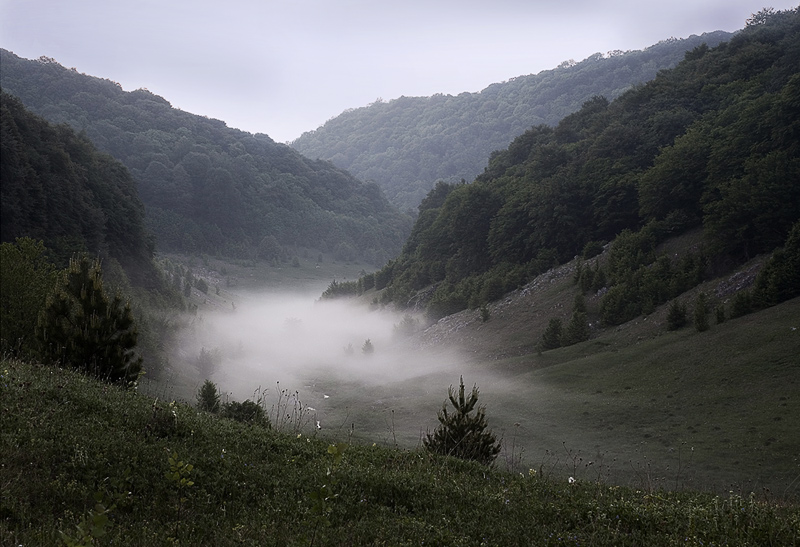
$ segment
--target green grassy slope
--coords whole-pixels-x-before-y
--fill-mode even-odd
[[[467,380],[479,384],[491,423],[523,450],[527,466],[543,464],[570,469],[578,453],[586,476],[603,474],[618,482],[643,486],[654,482],[669,488],[690,487],[720,491],[768,488],[779,494],[797,495],[800,490],[800,434],[795,426],[800,416],[800,303],[798,299],[717,325],[712,317],[710,330],[700,333],[691,324],[675,332],[666,330],[667,303],[650,314],[613,328],[593,328],[592,340],[538,354],[535,348],[551,317],[568,320],[574,295],[574,261],[538,277],[526,287],[489,306],[491,320],[482,323],[479,310],[465,311],[442,320],[422,334],[422,343],[458,346],[471,360],[464,373]],[[698,292],[704,292],[720,304],[730,306],[733,294],[723,294],[735,274],[709,281],[679,297],[691,311]],[[590,316],[596,313],[597,297],[587,298]],[[740,272],[757,270],[762,258],[744,266]]]
[[[713,496],[688,492],[670,493],[657,490],[635,490],[541,473],[512,474],[469,463],[433,457],[420,452],[393,450],[368,444],[345,447],[342,459],[330,453],[328,439],[310,438],[293,431],[276,432],[212,417],[181,404],[169,404],[95,382],[69,371],[6,360],[0,361],[0,392],[4,416],[0,426],[0,544],[56,545],[63,531],[76,544],[152,545],[185,544],[228,545],[531,545],[707,545],[711,544],[796,545],[800,520],[797,504],[774,502],[762,496]]]

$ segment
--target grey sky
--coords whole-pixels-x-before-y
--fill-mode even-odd
[[[291,140],[349,108],[363,106],[380,98],[478,91],[495,82],[552,68],[567,59],[581,60],[599,51],[641,49],[668,37],[684,37],[709,31],[740,29],[749,15],[768,5],[780,10],[796,7],[797,0],[679,0],[652,2],[648,0],[566,0],[550,2],[515,0],[393,0],[230,0],[226,1],[114,0],[0,0],[0,46],[26,58],[53,57],[64,66],[118,82],[127,90],[145,87],[184,110],[224,120],[229,126],[267,134],[279,142]]]

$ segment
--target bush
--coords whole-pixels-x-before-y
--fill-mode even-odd
[[[604,246],[603,242],[597,241],[590,241],[585,244],[581,254],[582,258],[587,260],[596,256],[602,253]]]
[[[753,305],[761,308],[771,306],[785,301],[800,295],[800,222],[796,222],[793,227],[782,249],[775,251],[770,259],[756,278],[753,293]]]
[[[476,407],[479,394],[478,387],[474,386],[469,397],[465,397],[465,388],[462,376],[457,398],[452,384],[448,390],[448,398],[455,410],[454,414],[448,413],[446,400],[437,416],[440,424],[432,434],[426,434],[423,443],[427,450],[434,453],[451,456],[466,460],[472,460],[488,465],[492,464],[501,450],[500,443],[488,428],[485,416],[485,408],[480,406]]]
[[[419,328],[419,321],[409,314],[405,314],[401,322],[394,326],[393,332],[396,336],[405,337],[411,337]]]
[[[563,331],[562,320],[555,318],[549,320],[548,326],[542,336],[542,338],[539,344],[539,351],[545,351],[561,347],[561,343]]]
[[[667,326],[668,330],[677,330],[683,327],[687,323],[686,310],[686,306],[678,300],[674,300],[670,306],[667,317]]]
[[[262,407],[249,399],[241,403],[236,401],[225,403],[222,407],[221,416],[240,422],[264,427],[271,428],[271,424]]]
[[[561,346],[567,346],[588,340],[590,336],[589,326],[586,312],[574,311],[570,321],[564,330],[562,335],[561,342]]]
[[[198,277],[195,281],[195,286],[198,290],[204,294],[208,294],[209,286],[207,282],[203,279]]]
[[[639,300],[639,295],[635,288],[625,284],[612,286],[603,296],[600,303],[600,315],[602,323],[608,326],[621,324],[634,318],[641,313],[641,303]]]

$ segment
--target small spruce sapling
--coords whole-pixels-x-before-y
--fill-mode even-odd
[[[198,409],[212,413],[218,413],[220,409],[220,396],[216,384],[207,379],[199,389],[196,397]]]
[[[429,452],[452,456],[466,460],[473,460],[486,465],[491,465],[501,451],[501,444],[493,433],[489,430],[485,415],[485,407],[477,406],[479,391],[476,385],[472,388],[470,395],[466,397],[464,384],[462,376],[457,396],[452,384],[448,390],[448,398],[456,413],[449,413],[446,400],[437,416],[440,424],[432,433],[428,433],[422,442]]]

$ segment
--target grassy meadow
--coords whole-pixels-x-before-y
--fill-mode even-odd
[[[716,496],[697,492],[626,488],[584,477],[574,480],[545,470],[514,473],[457,460],[432,456],[420,450],[402,450],[307,434],[288,428],[280,432],[216,417],[184,404],[158,401],[86,378],[71,371],[5,360],[0,363],[2,405],[0,544],[9,545],[413,545],[796,545],[800,526],[798,506],[764,494]]]
[[[196,410],[193,399],[200,379],[174,362],[172,376],[143,383],[138,392],[127,392],[66,370],[7,359],[0,361],[0,544],[7,545],[677,545],[797,545],[800,537],[800,437],[795,426],[800,413],[800,303],[798,299],[697,332],[692,326],[668,333],[664,325],[665,309],[613,329],[596,330],[587,342],[538,354],[534,347],[550,316],[568,313],[574,289],[568,274],[551,277],[490,306],[491,318],[484,323],[477,310],[462,312],[408,338],[377,344],[373,361],[357,354],[358,369],[310,371],[282,389],[255,375],[246,396],[258,401],[272,422],[273,429],[239,423]],[[356,278],[362,266],[301,260],[298,267],[222,263],[197,258],[192,270],[221,291],[193,292],[194,322],[211,323],[216,312],[235,315],[268,282],[292,292],[327,286],[331,279]],[[467,385],[478,383],[490,426],[503,440],[504,449],[493,468],[430,455],[421,448],[421,437],[436,426],[436,413],[461,374]],[[367,367],[410,368],[410,373],[376,381]],[[413,370],[416,357],[427,360]]]

